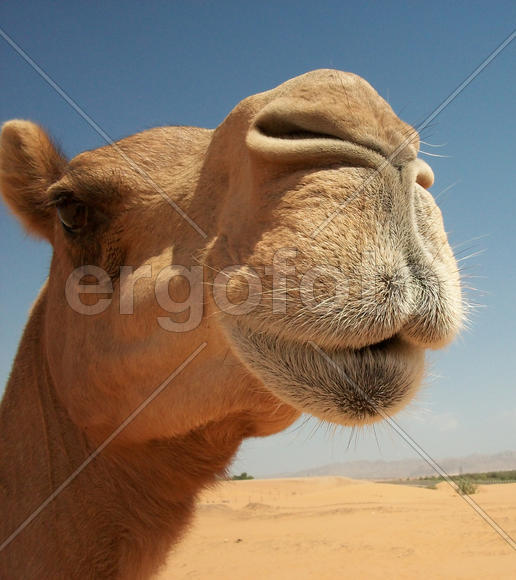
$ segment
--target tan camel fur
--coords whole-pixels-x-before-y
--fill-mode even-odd
[[[128,425],[0,553],[1,579],[148,578],[160,568],[168,550],[187,529],[198,492],[224,473],[243,438],[281,432],[303,412],[343,425],[364,425],[396,412],[413,397],[422,379],[424,350],[445,346],[457,333],[462,319],[460,279],[438,209],[427,189],[433,182],[432,170],[417,158],[419,139],[416,131],[401,121],[368,83],[354,74],[320,69],[243,100],[215,130],[186,127],[160,127],[122,139],[117,144],[82,153],[68,163],[39,126],[19,119],[3,125],[0,154],[0,187],[8,205],[28,231],[47,240],[54,247],[49,276],[31,312],[0,410],[0,446],[1,542],[10,537],[26,519],[198,347],[206,345]]]

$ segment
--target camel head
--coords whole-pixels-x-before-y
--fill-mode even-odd
[[[43,333],[50,375],[71,419],[94,438],[101,438],[115,427],[202,343],[205,348],[120,437],[139,439],[178,435],[229,416],[246,417],[247,434],[270,434],[287,427],[302,411],[342,425],[360,425],[373,422],[400,409],[413,397],[423,377],[424,350],[443,347],[456,335],[462,320],[460,279],[438,209],[428,189],[433,183],[432,170],[418,156],[418,133],[398,118],[387,103],[360,76],[331,70],[319,70],[297,77],[272,90],[243,99],[215,131],[180,126],[152,129],[66,161],[40,127],[27,121],[11,121],[4,126],[0,154],[2,192],[9,206],[31,232],[48,239],[54,249],[48,282],[40,298],[45,302]]]

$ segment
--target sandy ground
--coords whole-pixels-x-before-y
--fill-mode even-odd
[[[388,484],[356,481],[338,477],[310,478],[224,482],[202,496],[194,524],[183,542],[175,550],[158,579],[224,579],[229,578],[264,579],[338,579],[342,578],[391,579],[516,579],[516,552],[444,482],[435,490]],[[516,538],[516,484],[481,486],[473,498],[511,537]]]

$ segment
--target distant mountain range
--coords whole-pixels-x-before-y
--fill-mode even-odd
[[[386,479],[411,478],[432,475],[436,475],[434,469],[421,459],[411,459],[387,461],[380,460],[376,461],[355,461],[334,463],[296,472],[279,474],[272,477],[303,477],[326,476],[343,476],[358,479]],[[472,454],[464,457],[446,458],[435,461],[450,475],[454,475],[462,473],[497,471],[516,469],[516,451],[506,451],[496,454]]]

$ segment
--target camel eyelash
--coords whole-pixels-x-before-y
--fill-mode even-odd
[[[85,203],[76,197],[72,191],[60,191],[52,196],[52,198],[47,201],[46,206],[50,208],[55,207],[61,204],[66,203]]]

